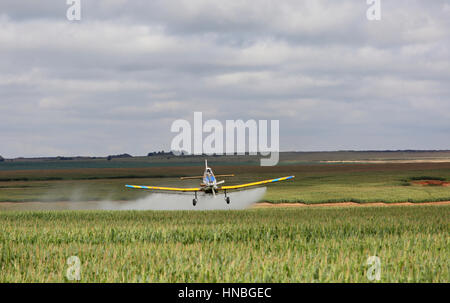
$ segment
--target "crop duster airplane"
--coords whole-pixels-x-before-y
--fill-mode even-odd
[[[168,187],[148,186],[130,185],[126,185],[127,188],[143,189],[165,191],[172,192],[170,191],[179,192],[193,192],[194,194],[193,204],[194,206],[198,203],[197,192],[202,192],[216,196],[216,194],[223,190],[226,203],[229,204],[230,202],[230,198],[227,194],[227,191],[234,191],[241,190],[245,188],[253,186],[257,186],[270,183],[287,180],[295,178],[295,176],[290,176],[267,180],[243,184],[239,185],[225,186],[218,186],[225,182],[224,180],[220,181],[217,181],[216,177],[231,177],[235,175],[219,175],[215,176],[211,168],[207,164],[207,160],[205,160],[205,170],[203,176],[187,177],[181,177],[182,180],[189,179],[202,179],[203,182],[200,185],[200,187],[192,188],[176,188]]]

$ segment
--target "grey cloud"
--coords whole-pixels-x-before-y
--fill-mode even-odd
[[[204,111],[204,119],[279,119],[281,124],[281,150],[441,148],[449,148],[450,89],[447,84],[450,79],[450,7],[446,1],[382,1],[382,21],[368,22],[365,17],[366,1],[261,1],[256,4],[252,1],[82,1],[82,22],[70,22],[65,19],[66,1],[1,1],[0,6],[0,110],[0,155],[9,157],[20,156],[129,153],[142,155],[151,150],[170,149],[170,123],[179,118],[192,119],[194,111]]]

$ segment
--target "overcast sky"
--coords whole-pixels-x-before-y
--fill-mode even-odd
[[[169,150],[174,134],[169,131],[175,119],[193,120],[193,111],[202,111],[205,119],[276,119],[280,120],[280,147],[282,151],[394,149],[450,149],[450,1],[381,0],[382,17],[381,21],[368,21],[366,0],[221,1],[193,0],[81,0],[81,21],[68,22],[66,0],[1,0],[0,5],[0,154],[4,157],[33,156],[107,155],[127,152],[134,155],[144,155],[153,150]]]

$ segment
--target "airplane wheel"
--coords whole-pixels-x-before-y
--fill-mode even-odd
[[[226,203],[229,204],[230,204],[230,197],[226,197]]]
[[[196,206],[197,202],[197,199],[193,199],[193,206]]]

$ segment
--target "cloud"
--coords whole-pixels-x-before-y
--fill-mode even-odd
[[[204,119],[280,119],[281,150],[449,148],[450,78],[450,24],[448,2],[441,0],[426,4],[421,1],[382,1],[382,21],[372,22],[367,21],[365,1],[348,0],[344,1],[262,1],[257,5],[252,1],[205,1],[195,0],[125,1],[82,1],[82,21],[70,22],[65,19],[65,1],[5,1],[0,2],[0,117],[1,155],[7,157],[57,155],[101,155],[126,152],[140,156],[152,150],[170,149],[170,125],[174,120],[182,118],[192,120],[194,111],[204,111]]]

